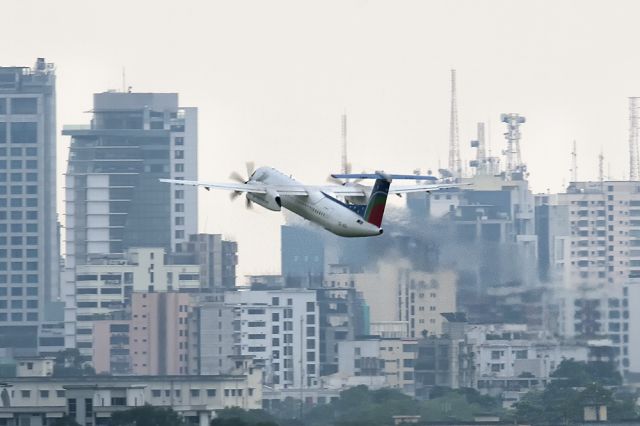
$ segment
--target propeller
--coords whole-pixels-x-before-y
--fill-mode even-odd
[[[246,163],[246,178],[242,176],[239,172],[233,171],[230,175],[230,179],[239,183],[248,183],[252,176],[255,170],[254,162],[250,161]],[[230,193],[230,199],[234,200],[243,193],[240,191],[234,191]],[[253,207],[250,199],[246,197],[245,202],[245,207],[250,210]]]

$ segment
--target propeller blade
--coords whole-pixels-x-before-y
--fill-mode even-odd
[[[246,181],[246,179],[241,176],[238,172],[234,171],[233,171],[230,176],[230,180],[231,179],[240,183],[245,183]]]
[[[240,191],[234,191],[230,193],[230,198],[232,201],[236,199],[236,198],[242,194]]]
[[[250,210],[253,208],[252,201],[248,198],[246,198],[245,201],[245,207]]]
[[[255,170],[255,166],[254,162],[250,161],[246,163],[247,177],[247,179],[250,179],[253,174]]]

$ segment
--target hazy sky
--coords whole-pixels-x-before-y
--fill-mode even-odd
[[[571,142],[578,140],[579,179],[596,179],[601,148],[612,179],[628,176],[628,96],[640,95],[640,60],[638,56],[639,1],[478,1],[367,1],[174,1],[4,0],[2,15],[0,65],[31,65],[39,55],[58,65],[58,125],[88,123],[93,93],[122,87],[122,67],[126,67],[126,84],[141,92],[178,92],[183,106],[197,106],[200,111],[200,179],[224,181],[234,169],[244,172],[245,161],[274,166],[308,183],[323,183],[330,172],[340,169],[340,116],[345,109],[349,117],[349,157],[356,171],[382,169],[399,173],[446,166],[449,122],[449,69],[457,68],[460,133],[463,159],[469,160],[468,140],[475,136],[476,121],[490,121],[492,152],[497,153],[505,146],[498,114],[517,111],[528,118],[522,129],[522,150],[535,192],[558,191],[569,178]],[[284,222],[281,214],[259,209],[246,213],[242,202],[229,203],[228,193],[200,193],[200,230],[237,238],[240,249],[240,273],[279,273],[279,224]],[[59,172],[64,172],[68,138],[59,137]]]

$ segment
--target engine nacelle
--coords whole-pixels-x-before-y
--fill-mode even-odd
[[[263,207],[273,211],[281,211],[281,199],[279,195],[276,191],[268,188],[266,194],[247,193],[247,198],[252,201]]]

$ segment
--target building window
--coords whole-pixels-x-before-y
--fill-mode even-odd
[[[10,138],[12,143],[37,143],[37,122],[14,122],[10,124]]]
[[[184,150],[175,150],[174,157],[176,159],[184,159]]]
[[[207,397],[215,397],[216,395],[216,389],[207,389]]]
[[[10,98],[11,114],[37,114],[37,98]]]
[[[182,163],[176,163],[174,166],[174,171],[178,173],[180,173],[184,172],[184,164]]]

